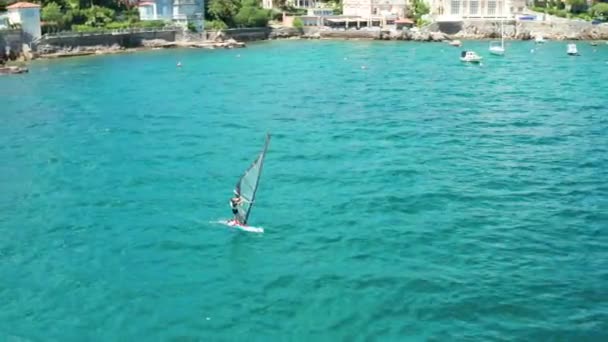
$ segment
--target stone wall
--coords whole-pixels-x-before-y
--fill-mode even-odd
[[[65,48],[70,47],[105,46],[111,46],[116,45],[127,48],[142,46],[143,41],[148,40],[164,40],[170,42],[175,42],[176,32],[172,30],[165,30],[161,31],[124,32],[104,33],[72,33],[63,35],[49,36],[43,36],[37,44],[39,46],[52,46]]]
[[[319,31],[320,38],[324,38],[335,39],[337,38],[342,39],[382,39],[382,32],[379,30],[361,30],[351,29],[347,30],[329,29],[324,29]]]
[[[589,22],[571,20],[573,21],[547,22],[518,22],[518,23],[516,28],[519,36],[528,34],[533,37],[537,35],[541,35],[546,38],[560,40],[585,40],[608,39],[608,24],[597,25],[593,25]]]
[[[306,29],[302,30],[296,28],[290,27],[280,27],[276,28],[272,28],[268,38],[271,39],[275,39],[296,37],[300,37],[301,35],[306,33],[305,30]]]
[[[222,34],[224,38],[233,39],[237,41],[247,41],[264,40],[269,38],[272,29],[267,27],[263,27],[261,28],[251,28],[231,29],[221,30]],[[212,41],[217,34],[217,32],[209,32],[208,36]]]

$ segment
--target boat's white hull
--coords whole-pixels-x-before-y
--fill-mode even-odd
[[[461,62],[470,63],[481,63],[482,59],[483,58],[478,58],[474,59],[470,58],[460,58]]]
[[[489,52],[494,55],[500,55],[500,56],[504,55],[505,51],[503,48],[497,47],[493,47],[489,49]]]
[[[462,44],[461,41],[457,40],[452,40],[454,41],[449,41],[448,44],[455,47],[459,47],[463,45]]]

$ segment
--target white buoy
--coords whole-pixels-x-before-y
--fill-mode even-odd
[[[176,66],[179,67],[181,67],[182,66],[181,61],[178,61]]]

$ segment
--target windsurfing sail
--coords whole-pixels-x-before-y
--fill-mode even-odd
[[[234,192],[242,198],[242,204],[237,207],[238,212],[237,217],[241,224],[246,225],[250,215],[253,206],[261,175],[265,156],[270,140],[270,135],[267,134],[263,149],[251,165],[240,178],[236,185]]]

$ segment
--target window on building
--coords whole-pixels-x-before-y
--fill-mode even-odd
[[[450,14],[453,15],[459,15],[460,13],[460,0],[451,0],[451,10]]]
[[[478,15],[479,11],[479,1],[475,0],[471,0],[469,6],[469,14],[472,15]]]
[[[488,0],[488,16],[494,16],[497,14],[496,11],[497,6],[497,2],[495,1],[490,0],[489,2]]]

